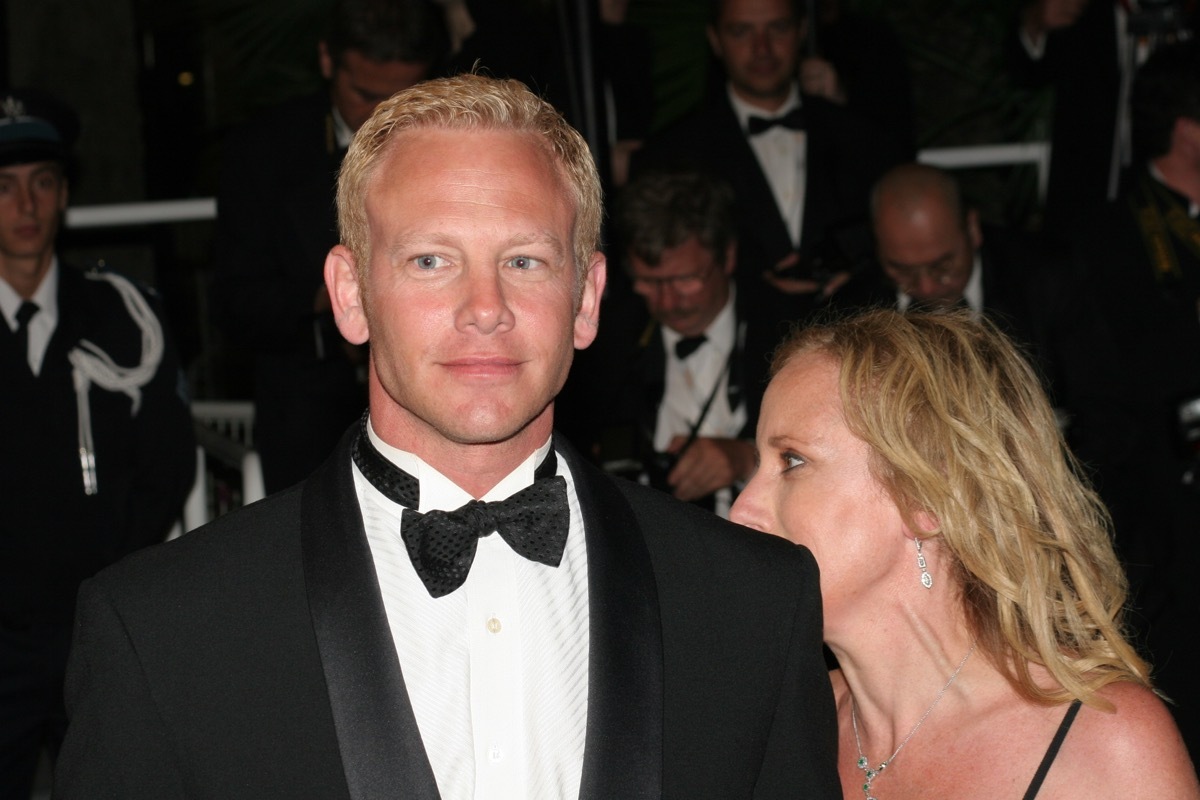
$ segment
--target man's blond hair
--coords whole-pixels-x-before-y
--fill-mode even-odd
[[[549,103],[533,94],[524,84],[514,80],[499,80],[472,73],[427,81],[400,92],[379,105],[368,121],[359,129],[344,160],[338,177],[337,206],[341,241],[355,257],[361,278],[370,258],[370,237],[364,201],[376,171],[403,132],[428,129],[505,131],[531,135],[552,162],[574,207],[574,256],[578,286],[594,252],[598,251],[602,210],[602,194],[598,172],[586,142]]]

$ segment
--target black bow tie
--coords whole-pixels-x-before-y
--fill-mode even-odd
[[[557,462],[553,447],[536,471],[534,483],[504,500],[493,502],[472,500],[455,511],[434,510],[423,514],[419,512],[419,483],[415,478],[394,465],[373,446],[363,426],[353,448],[353,461],[372,485],[391,500],[405,506],[400,533],[416,572],[432,597],[443,597],[461,586],[470,571],[479,538],[498,532],[514,551],[529,560],[555,567],[561,562],[569,529],[569,511],[565,478],[555,475]]]
[[[678,359],[682,360],[686,359],[700,348],[707,340],[706,336],[702,334],[701,335],[690,337],[685,337],[677,341],[674,346],[675,353]]]
[[[769,118],[756,116],[749,116],[747,126],[749,135],[753,136],[764,132],[777,125],[793,130],[803,130],[805,126],[804,115],[801,107],[796,107],[780,117]]]

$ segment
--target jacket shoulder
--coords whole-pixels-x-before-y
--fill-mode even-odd
[[[167,600],[178,602],[193,594],[200,600],[212,592],[225,592],[242,579],[254,583],[271,564],[300,563],[300,485],[228,514],[177,539],[140,550],[97,574],[87,584],[115,599],[129,598],[151,603]]]

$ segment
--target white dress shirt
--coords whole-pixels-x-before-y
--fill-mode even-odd
[[[441,598],[431,597],[412,566],[400,534],[403,507],[382,496],[354,467],[355,485],[389,623],[414,713],[442,798],[512,799],[577,797],[581,781],[587,716],[589,629],[586,541],[572,474],[561,457],[556,472],[566,479],[570,510],[570,529],[562,561],[556,569],[520,557],[495,533],[479,540],[474,562],[463,587]],[[368,425],[368,434],[380,453],[420,481],[420,511],[456,509],[473,498],[416,456],[386,445]],[[499,501],[532,484],[535,470],[551,446],[549,441],[481,499]]]
[[[686,359],[678,359],[674,346],[683,336],[664,325],[662,329],[666,368],[663,398],[659,406],[654,435],[654,448],[662,453],[675,436],[688,434],[715,388],[716,393],[709,411],[698,431],[698,436],[718,438],[737,438],[748,419],[745,403],[741,403],[736,410],[730,408],[728,394],[730,371],[727,366],[740,334],[735,313],[735,289],[731,286],[730,296],[725,306],[705,331],[706,341]],[[732,499],[732,492],[726,488],[717,492],[715,511],[727,518]]]
[[[31,370],[35,376],[39,374],[49,342],[57,326],[58,312],[58,296],[59,264],[55,254],[47,272],[30,300],[38,306],[38,311],[29,321],[27,333],[28,350],[27,357]],[[16,318],[17,313],[24,300],[8,283],[0,278],[0,312],[11,330],[15,332],[18,325]]]
[[[728,91],[733,110],[769,184],[778,209],[787,226],[793,245],[798,248],[801,240],[805,201],[807,144],[806,133],[777,125],[762,133],[751,136],[747,133],[749,116],[772,118],[780,117],[802,104],[797,84],[793,84],[788,98],[776,112],[768,113],[741,100],[730,87]]]

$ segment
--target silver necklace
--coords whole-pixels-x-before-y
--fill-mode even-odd
[[[852,725],[858,752],[856,766],[864,772],[865,780],[862,787],[866,800],[876,800],[871,791],[872,783],[895,759],[899,753],[912,738],[929,716],[959,675],[976,646],[974,641],[971,646],[950,677],[920,718],[904,739],[899,744],[891,756],[874,768],[869,767],[869,762],[863,751],[857,723],[856,706],[851,696],[851,707]]]

